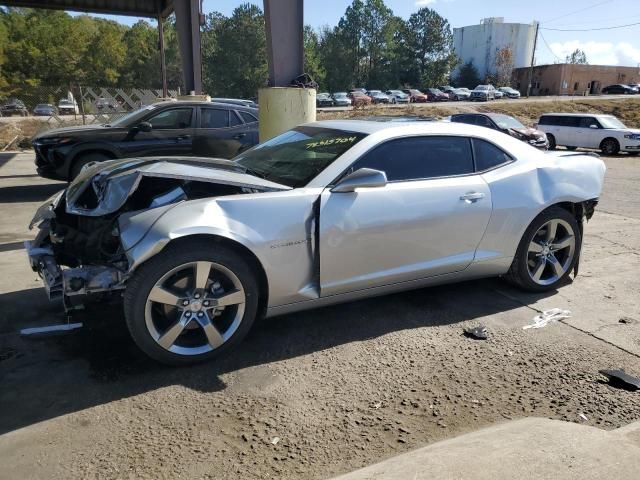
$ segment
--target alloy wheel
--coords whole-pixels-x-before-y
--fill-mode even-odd
[[[184,264],[174,268],[161,277],[150,291],[145,305],[145,323],[150,335],[158,345],[172,353],[189,356],[203,354],[218,348],[231,338],[238,329],[244,316],[246,297],[241,282],[231,270],[217,263],[204,261],[197,261]]]
[[[530,241],[527,252],[527,264],[529,275],[534,282],[540,285],[550,285],[556,283],[568,270],[574,258],[576,245],[576,236],[570,224],[563,219],[552,219],[541,226]]]

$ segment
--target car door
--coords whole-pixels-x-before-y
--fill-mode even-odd
[[[332,192],[329,187],[321,194],[319,220],[319,243],[321,296],[325,296],[464,270],[473,260],[476,248],[482,237],[491,215],[491,194],[488,186],[480,175],[475,174],[469,138],[450,136],[415,136],[387,141],[365,154],[350,167],[349,172],[362,168],[371,168],[385,172],[388,179],[387,186],[376,188],[363,188],[350,193]]]
[[[200,107],[199,122],[194,141],[194,155],[231,159],[241,151],[252,145],[249,127],[244,123],[235,110],[218,105]]]
[[[248,111],[238,111],[238,113],[244,122],[246,126],[246,146],[250,147],[256,145],[259,141],[259,128],[258,120],[257,116],[253,113]]]
[[[160,112],[155,112],[146,117],[142,122],[148,122],[152,127],[150,131],[143,131],[138,128],[132,128],[118,145],[124,157],[143,156],[178,156],[182,155],[187,156],[192,154],[192,140],[195,115],[193,106],[178,106],[171,108],[163,108]]]
[[[586,117],[580,117],[579,129],[576,129],[575,138],[576,138],[575,145],[576,147],[591,148],[598,148],[604,136],[602,127],[595,117],[585,116]]]

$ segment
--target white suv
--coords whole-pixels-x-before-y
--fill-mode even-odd
[[[628,128],[613,115],[562,113],[543,114],[539,120],[537,128],[546,133],[549,143],[549,149],[553,149],[557,146],[564,146],[570,150],[580,147],[585,148],[600,149],[604,155],[614,155],[621,151],[636,154],[640,153],[640,130]]]

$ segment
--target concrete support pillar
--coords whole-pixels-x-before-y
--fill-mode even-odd
[[[316,111],[316,91],[312,89],[277,87],[260,89],[259,94],[259,141],[263,142],[283,132],[303,123],[315,121]]]
[[[174,0],[174,6],[179,47],[181,55],[186,94],[193,92],[197,95],[203,93],[202,84],[201,36],[200,32],[201,16],[199,0]]]
[[[265,21],[269,75],[269,88],[261,89],[259,93],[260,141],[262,142],[300,124],[315,121],[316,117],[315,102],[316,91],[312,89],[286,88],[294,78],[302,74],[304,66],[303,24],[303,0],[264,0]]]

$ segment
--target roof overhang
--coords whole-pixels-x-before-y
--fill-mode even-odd
[[[166,17],[172,13],[174,8],[173,4],[173,0],[5,0],[1,3],[6,6],[35,8],[42,9],[53,9],[102,14],[123,15],[141,17],[157,18],[159,16]]]

